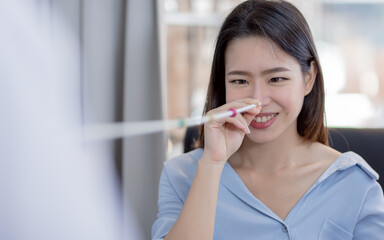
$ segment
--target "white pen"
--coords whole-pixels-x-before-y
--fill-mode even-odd
[[[240,113],[242,113],[258,106],[262,106],[261,105],[260,101],[257,105],[253,104],[248,105],[244,107],[236,109],[230,109],[227,111],[215,114],[210,115],[210,114],[205,115],[202,117],[182,118],[170,120],[156,120],[152,121],[132,122],[113,123],[103,124],[98,124],[85,126],[84,133],[86,141],[108,140],[125,137],[159,132],[171,129],[178,128],[195,126],[199,125],[215,120],[217,120],[228,117],[233,117]]]

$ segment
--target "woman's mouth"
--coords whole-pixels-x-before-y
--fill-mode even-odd
[[[259,129],[264,129],[269,127],[275,120],[278,113],[260,113],[252,120],[250,125],[254,128]]]

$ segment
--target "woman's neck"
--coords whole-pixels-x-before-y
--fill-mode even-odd
[[[308,159],[308,147],[311,145],[303,138],[297,134],[293,135],[290,134],[290,137],[281,137],[271,142],[260,144],[252,142],[249,138],[245,138],[240,148],[229,160],[230,165],[234,168],[242,168],[253,169],[258,172],[275,172],[280,170],[287,169],[303,164],[305,159]]]

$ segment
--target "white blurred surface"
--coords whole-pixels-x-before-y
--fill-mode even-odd
[[[122,198],[118,188],[112,159],[96,146],[86,146],[82,143],[81,120],[81,88],[78,51],[78,44],[59,17],[53,23],[49,22],[41,10],[50,7],[42,1],[24,1],[0,0],[0,114],[0,239],[45,240],[45,239],[66,240],[106,239],[110,240],[123,239]],[[124,226],[129,234],[125,239],[140,239],[133,217],[129,215]]]

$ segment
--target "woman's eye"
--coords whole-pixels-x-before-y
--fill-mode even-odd
[[[274,83],[278,83],[288,79],[280,77],[273,77],[275,78],[271,78],[270,81],[270,82]]]
[[[238,79],[230,81],[232,83],[242,85],[242,84],[246,84],[249,83],[245,80],[241,79]]]

